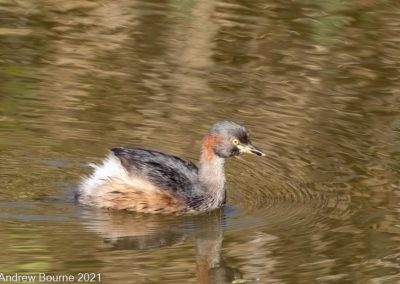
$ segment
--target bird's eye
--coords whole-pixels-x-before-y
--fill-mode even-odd
[[[238,145],[240,143],[238,139],[233,139],[232,142],[234,145]]]

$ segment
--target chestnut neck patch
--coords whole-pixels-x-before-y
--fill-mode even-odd
[[[202,157],[207,161],[211,160],[215,154],[214,151],[214,146],[222,141],[223,139],[221,136],[209,134],[204,138],[202,146]]]

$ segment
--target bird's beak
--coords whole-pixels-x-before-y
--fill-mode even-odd
[[[242,144],[237,145],[241,153],[247,153],[254,154],[260,156],[266,156],[266,154],[256,147],[251,144],[246,144],[244,145]]]

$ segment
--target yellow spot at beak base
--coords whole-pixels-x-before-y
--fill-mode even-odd
[[[241,153],[245,153],[254,154],[260,156],[267,156],[263,152],[254,146],[250,144],[246,145],[239,144],[237,146]]]

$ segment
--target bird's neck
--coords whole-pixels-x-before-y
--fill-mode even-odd
[[[225,178],[224,167],[225,159],[218,156],[213,153],[211,154],[203,149],[202,154],[200,159],[199,170],[199,180],[210,199],[211,203],[210,206],[215,207],[219,207],[224,203],[225,197],[225,187],[224,189],[225,182]]]

